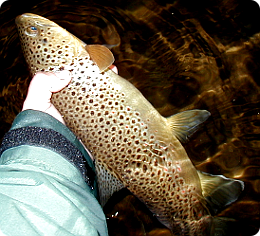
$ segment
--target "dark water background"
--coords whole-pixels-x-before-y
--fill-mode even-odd
[[[116,59],[115,65],[119,68],[119,74],[134,84],[163,116],[168,116],[187,109],[205,109],[211,112],[212,116],[198,132],[184,146],[197,169],[214,174],[221,174],[245,181],[245,189],[238,201],[222,211],[218,215],[234,218],[238,223],[234,229],[234,235],[254,235],[260,226],[260,58],[260,8],[255,2],[248,0],[199,0],[195,1],[181,0],[172,1],[162,0],[110,0],[102,1],[70,0],[20,1],[7,1],[0,10],[0,70],[1,74],[0,85],[0,139],[9,128],[14,118],[21,109],[30,79],[26,64],[23,57],[14,21],[17,15],[27,12],[38,14],[54,21],[90,45],[94,43],[113,45],[112,51]],[[110,235],[171,235],[169,231],[161,226],[131,194],[123,192],[110,201],[106,209]]]

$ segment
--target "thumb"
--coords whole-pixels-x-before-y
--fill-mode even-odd
[[[50,92],[57,92],[61,90],[69,84],[72,78],[70,72],[65,70],[66,71],[55,72],[54,75],[56,76],[53,76],[51,81],[50,82]]]

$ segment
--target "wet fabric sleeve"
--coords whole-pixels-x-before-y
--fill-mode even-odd
[[[15,119],[11,129],[4,137],[0,150],[1,155],[0,162],[0,234],[7,235],[91,235],[108,235],[104,213],[96,198],[97,194],[96,183],[94,168],[92,161],[84,148],[72,132],[65,126],[54,118],[43,112],[27,110],[20,113]]]

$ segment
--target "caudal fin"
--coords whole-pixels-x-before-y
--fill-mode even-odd
[[[229,218],[221,217],[215,217],[214,216],[212,225],[211,234],[209,235],[216,236],[226,236],[235,235],[239,235],[239,231],[238,222],[233,219]]]

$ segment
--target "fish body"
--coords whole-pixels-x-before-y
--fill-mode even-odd
[[[55,23],[38,15],[28,13],[17,17],[16,22],[22,44],[24,54],[32,75],[39,71],[54,71],[67,70],[71,71],[72,81],[65,89],[53,95],[52,102],[62,115],[67,125],[77,136],[94,156],[97,169],[101,200],[103,205],[115,190],[126,187],[148,206],[148,207],[158,218],[164,224],[176,235],[222,235],[215,229],[224,224],[222,220],[216,220],[210,213],[210,208],[220,208],[236,200],[243,188],[243,182],[228,179],[220,176],[213,176],[197,172],[179,140],[184,140],[195,131],[200,124],[208,118],[210,112],[199,110],[195,110],[179,113],[168,118],[162,117],[157,111],[132,84],[109,69],[114,60],[112,53],[106,47],[99,45],[87,45],[83,42]],[[221,199],[214,201],[209,200],[216,197]]]

